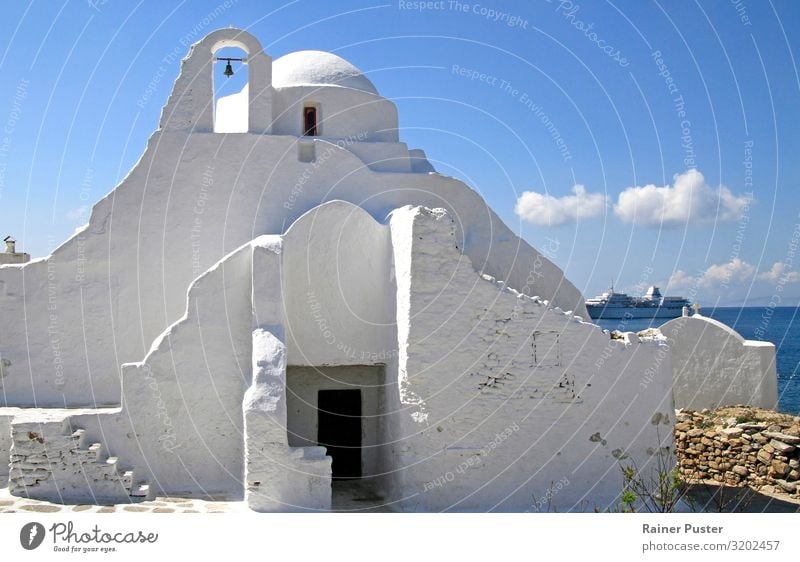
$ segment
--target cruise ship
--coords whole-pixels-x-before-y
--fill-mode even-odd
[[[613,283],[610,289],[599,296],[586,300],[586,306],[591,319],[677,318],[682,315],[683,307],[687,307],[691,304],[688,299],[681,297],[662,296],[658,287],[651,286],[643,297],[633,297],[624,293],[614,292]]]

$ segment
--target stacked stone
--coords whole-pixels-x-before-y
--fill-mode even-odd
[[[37,432],[31,431],[29,432],[18,432],[14,435],[10,458],[9,487],[12,494],[21,495],[30,487],[35,486],[51,478],[51,467],[43,437]]]
[[[117,457],[107,457],[102,454],[102,446],[99,442],[84,448],[84,432],[81,428],[73,432],[66,431],[60,422],[47,423],[17,423],[12,425],[13,444],[10,453],[9,490],[12,495],[59,502],[83,501],[88,497],[104,503],[145,499],[150,490],[145,486],[133,487],[133,472],[118,472]],[[90,487],[90,493],[73,483],[82,482]]]
[[[753,419],[765,418],[769,421],[744,421],[739,423],[736,417],[724,418],[709,410],[694,412],[685,410],[678,412],[675,427],[675,441],[679,469],[685,481],[692,483],[711,481],[734,486],[747,486],[765,493],[784,493],[800,498],[800,418],[765,411],[767,416],[754,415]]]

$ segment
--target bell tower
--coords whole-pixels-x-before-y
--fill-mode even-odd
[[[217,51],[226,47],[236,47],[248,54],[242,64],[247,67],[249,91],[248,96],[248,132],[258,134],[272,134],[272,58],[262,50],[260,41],[245,31],[233,27],[214,31],[192,46],[188,55],[181,63],[181,71],[162,113],[159,128],[165,131],[184,131],[210,133],[214,132],[214,97],[213,68]]]

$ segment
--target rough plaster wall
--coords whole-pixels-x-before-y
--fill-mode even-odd
[[[656,342],[642,343],[632,334],[627,341],[613,341],[597,327],[582,322],[480,277],[457,248],[452,219],[444,211],[409,208],[394,212],[391,223],[398,283],[398,336],[400,351],[401,440],[394,445],[399,472],[393,496],[406,498],[401,505],[409,511],[451,510],[545,510],[551,505],[560,511],[613,507],[622,488],[619,460],[634,459],[646,471],[654,465],[652,453],[672,440],[671,368],[665,347]],[[539,501],[552,495],[549,504]]]
[[[411,172],[412,160],[409,149],[405,143],[393,143],[387,142],[373,143],[369,142],[345,143],[342,141],[337,141],[340,145],[344,145],[347,149],[353,153],[367,165],[370,169],[385,172],[398,172],[407,173]]]
[[[119,404],[119,368],[116,364],[114,330],[119,285],[115,275],[108,275],[108,200],[96,204],[96,220],[62,246],[48,260],[36,260],[24,266],[0,266],[0,351],[4,365],[0,377],[0,406],[10,405],[44,407]]]
[[[283,342],[271,332],[261,329],[253,331],[253,383],[245,395],[243,403],[246,437],[246,484],[245,495],[248,506],[255,511],[263,512],[280,511],[329,510],[331,506],[331,459],[325,455],[324,447],[311,446],[289,447],[287,439],[286,348]]]
[[[380,389],[388,411],[396,412],[397,346],[393,260],[389,227],[377,223],[363,208],[341,201],[331,201],[308,212],[291,226],[283,240],[283,301],[285,305],[285,325],[289,364],[295,366],[326,366],[373,365],[382,366],[386,374],[387,387]],[[394,465],[382,452],[375,452],[373,466],[374,472],[390,472]],[[390,440],[392,416],[379,419],[380,432]]]
[[[253,328],[252,339],[252,383],[243,398],[245,463],[245,498],[250,509],[261,512],[329,509],[331,500],[331,462],[321,447],[289,448],[287,436],[286,373],[287,350],[284,342],[282,280],[283,241],[278,237],[263,236],[253,250],[252,277]]]
[[[274,333],[278,337],[283,338],[284,310],[282,287],[283,263],[283,241],[281,236],[264,236],[258,238],[257,243],[253,244],[252,263],[252,329],[266,329]]]
[[[274,89],[274,106],[275,118],[273,126],[273,134],[300,136],[304,133],[302,115],[304,104],[317,104],[318,133],[322,136],[337,138],[352,138],[358,141],[398,143],[398,116],[396,106],[391,102],[379,96],[364,92],[338,86],[294,86]]]
[[[771,343],[745,340],[731,328],[710,318],[696,315],[675,319],[663,325],[659,330],[668,338],[673,358],[674,375],[673,392],[676,407],[697,410],[728,405],[746,404],[771,409],[777,408],[777,378],[775,362],[775,346]]]
[[[391,264],[392,255],[389,228],[376,222],[370,215],[357,206],[340,201],[333,201],[311,210],[291,226],[284,239],[283,290],[285,309],[285,324],[290,365],[363,365],[391,363],[395,356],[396,342],[395,330],[394,287]]]
[[[282,241],[276,236],[262,236],[232,253],[191,284],[185,315],[158,338],[143,362],[124,365],[123,412],[102,417],[77,415],[70,422],[119,458],[122,469],[136,468],[136,484],[149,483],[155,492],[220,497],[241,496],[243,463],[242,397],[248,384],[251,357],[250,326],[279,326],[283,321],[283,298],[281,293]],[[393,301],[364,301],[364,286],[352,284],[361,279],[370,282],[375,296],[392,286],[386,283],[390,269],[388,231],[357,206],[336,202],[306,216],[287,238],[302,262],[309,257],[308,249],[324,267],[342,266],[342,271],[335,273],[344,285],[330,283],[332,270],[315,270],[314,287],[320,290],[334,286],[333,299],[319,298],[339,316],[349,309],[352,332],[338,332],[350,345],[363,344],[376,332],[373,313],[384,319],[392,315]],[[280,488],[283,502],[309,509],[320,509],[325,507],[325,479],[329,477],[329,461],[317,448],[282,448],[280,467],[294,467],[296,475]],[[359,347],[368,352],[366,357],[376,362],[387,361],[376,346]],[[353,244],[352,236],[368,234],[374,246]],[[348,258],[333,250],[327,241],[335,234]],[[352,350],[328,345],[347,363]],[[67,479],[65,485],[80,489],[79,473],[72,473],[73,481]],[[385,324],[381,342],[394,331],[391,323]],[[280,427],[285,441],[285,415]],[[359,309],[365,302],[376,309]],[[312,489],[310,497],[297,492]],[[320,333],[315,323],[313,334]],[[314,224],[322,230],[307,228]],[[313,474],[311,479],[299,476]]]
[[[88,225],[54,251],[50,257],[21,266],[0,266],[0,353],[8,363],[3,370],[4,405],[73,406],[114,405],[120,401],[120,363],[140,361],[155,338],[184,313],[186,289],[195,278],[227,254],[260,234],[280,234],[305,212],[328,200],[341,199],[360,206],[380,222],[393,209],[408,204],[447,208],[456,220],[458,244],[477,269],[507,282],[511,287],[552,300],[563,308],[585,313],[582,298],[558,268],[506,228],[478,194],[459,181],[436,174],[375,172],[350,150],[317,140],[317,161],[300,162],[297,137],[256,134],[229,135],[197,132],[210,130],[210,49],[226,37],[238,37],[251,53],[259,48],[252,38],[235,30],[221,30],[194,47],[162,115],[161,129],[150,138],[144,155],[119,186],[94,206]],[[256,57],[250,62],[250,96],[254,95],[253,81],[264,61]],[[251,124],[267,107],[250,105]]]
[[[656,427],[669,434],[670,380],[664,383],[664,371],[671,372],[668,357],[658,355],[664,349],[629,336],[628,342],[612,342],[599,330],[479,277],[457,246],[454,225],[445,212],[406,208],[393,214],[391,232],[398,288],[397,313],[400,371],[387,365],[387,373],[399,373],[401,404],[386,406],[394,417],[385,440],[392,443],[393,496],[403,498],[402,506],[407,510],[460,509],[531,509],[566,474],[569,480],[551,501],[561,510],[602,508],[612,503],[619,492],[616,461],[628,454],[646,469],[649,449],[657,447]],[[97,416],[72,416],[72,427],[83,428],[92,442],[105,434],[108,453],[119,456],[121,469],[135,468],[136,479],[149,482],[161,493],[234,497],[241,494],[243,473],[242,419],[257,401],[248,401],[242,414],[242,397],[250,382],[241,367],[253,359],[251,326],[280,321],[279,294],[266,279],[274,277],[275,256],[283,250],[274,237],[263,237],[233,253],[199,279],[190,289],[186,316],[158,339],[144,363],[125,366],[123,413],[103,417],[102,432]],[[294,483],[317,483],[303,500],[296,507],[325,509],[325,479],[330,470],[316,448],[289,449],[284,463],[305,476]],[[327,232],[349,232],[340,226],[354,219],[357,230],[385,228],[362,221],[365,212],[339,202],[305,218],[328,226]],[[345,259],[348,268],[358,266],[368,279],[370,269],[363,260]],[[267,297],[257,298],[256,281],[273,288]],[[375,257],[382,246],[378,242],[361,257]],[[275,346],[263,346],[262,356],[273,357]],[[328,248],[320,261],[336,254]],[[364,332],[348,332],[348,339]]]
[[[243,495],[243,441],[242,398],[250,383],[251,370],[252,278],[251,266],[254,247],[261,244],[274,249],[273,237],[263,237],[241,247],[197,279],[189,290],[185,315],[158,338],[143,362],[123,365],[123,408],[120,414],[102,419],[102,426],[96,416],[75,416],[70,419],[73,427],[84,428],[91,439],[102,441],[111,454],[119,457],[121,466],[133,468],[138,479],[150,484],[156,493],[236,499]]]

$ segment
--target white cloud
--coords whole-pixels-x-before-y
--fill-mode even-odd
[[[673,227],[688,224],[697,224],[738,220],[752,201],[749,197],[735,195],[726,187],[713,188],[706,184],[704,176],[698,170],[689,170],[681,174],[673,175],[673,185],[661,186],[650,185],[629,187],[621,192],[614,207],[615,213],[622,221],[652,227]]]
[[[515,213],[525,220],[534,224],[548,226],[557,226],[601,215],[607,206],[607,199],[605,195],[597,193],[587,193],[583,185],[575,185],[572,189],[573,194],[560,197],[529,191],[524,192],[517,201],[515,208]]]
[[[793,283],[800,282],[800,272],[788,270],[786,264],[781,261],[776,261],[768,271],[759,273],[758,278],[759,280],[766,281],[773,283]]]
[[[753,265],[739,258],[734,258],[730,262],[711,265],[705,270],[692,275],[680,270],[676,271],[669,279],[668,286],[672,289],[700,288],[709,289],[719,289],[725,287],[740,286],[751,282],[754,277],[758,281],[783,284],[800,283],[800,271],[793,271],[781,261],[775,262],[769,270],[758,273]]]
[[[697,284],[696,277],[690,275],[681,270],[676,270],[671,276],[667,284],[668,290],[675,289],[687,288]]]
[[[722,264],[716,264],[709,266],[703,274],[702,279],[704,286],[713,287],[721,285],[737,285],[751,280],[755,272],[755,267],[739,258],[735,258],[729,262]]]
[[[756,271],[754,266],[739,258],[735,258],[728,262],[720,264],[713,264],[704,271],[700,272],[696,275],[691,275],[681,270],[676,271],[670,278],[667,287],[674,288],[702,287],[707,289],[738,285],[751,281]]]
[[[776,294],[776,285],[785,286],[783,304],[797,303],[800,298],[789,286],[797,287],[800,283],[800,271],[792,271],[791,266],[779,261],[774,263],[769,269],[759,272],[755,266],[736,257],[727,263],[714,264],[693,274],[680,270],[676,271],[667,282],[660,284],[666,289],[661,293],[689,295],[696,302],[714,302],[720,305],[729,305],[747,303],[756,304],[775,299],[764,295]]]

